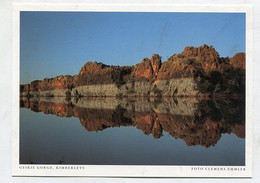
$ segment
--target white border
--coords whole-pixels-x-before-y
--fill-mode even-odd
[[[116,177],[252,177],[252,92],[252,7],[248,5],[199,5],[170,5],[166,4],[156,5],[150,5],[112,4],[114,5],[106,4],[102,5],[98,4],[36,4],[13,4],[13,51],[12,74],[12,176],[83,176]],[[246,13],[246,93],[247,91],[246,100],[246,166],[164,166],[126,166],[118,165],[114,166],[108,165],[35,165],[25,165],[35,168],[33,169],[20,169],[19,166],[19,77],[20,73],[19,50],[19,43],[20,37],[19,33],[20,25],[20,11],[87,11],[120,12],[124,11],[131,12],[235,12]],[[227,169],[230,168],[245,168],[245,171],[227,171]],[[205,170],[207,168],[225,168],[226,171],[221,171]],[[56,169],[58,167],[66,167],[85,168],[83,169]],[[203,167],[204,170],[195,171],[191,169],[199,167]],[[55,169],[41,169],[43,167],[51,167]]]

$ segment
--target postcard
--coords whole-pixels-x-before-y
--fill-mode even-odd
[[[252,52],[251,6],[156,5],[138,6],[115,5],[65,4],[54,5],[48,4],[14,4],[13,71],[13,87],[12,170],[12,176],[89,176],[112,177],[252,177],[252,122],[251,118]]]

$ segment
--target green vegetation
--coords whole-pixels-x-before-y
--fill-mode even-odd
[[[197,88],[200,92],[204,93],[211,92],[214,90],[214,85],[207,80],[202,78],[201,78],[197,80]]]
[[[244,95],[245,93],[245,71],[241,69],[235,68],[230,66],[225,68],[224,67],[224,72],[222,73],[215,71],[210,72],[208,75],[197,79],[197,89],[203,93],[210,93],[217,94],[215,93],[224,94],[240,94]]]

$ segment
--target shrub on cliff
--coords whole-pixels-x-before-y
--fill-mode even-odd
[[[214,86],[218,84],[220,84],[221,85],[223,81],[222,80],[222,74],[218,71],[213,71],[209,73],[209,82],[213,84]]]
[[[119,66],[118,69],[113,70],[112,73],[112,79],[114,83],[115,83],[117,87],[119,87],[127,82],[128,82],[128,77],[126,76],[130,76],[131,72],[132,72],[132,68],[130,67],[129,67],[124,66],[120,68]],[[125,76],[127,77],[124,77]]]
[[[203,78],[199,78],[201,79],[196,80],[197,88],[201,93],[206,93],[210,92],[209,93],[214,91],[215,88],[214,85],[207,80]]]
[[[197,89],[202,93],[210,93],[235,94],[244,94],[245,92],[245,74],[244,70],[235,68],[231,66],[227,66],[229,67],[226,67],[223,73],[221,73],[217,71],[213,71],[209,73],[209,75],[196,80],[197,85]]]
[[[222,86],[224,91],[225,89],[226,93],[230,93],[245,94],[245,71],[241,69],[232,67],[228,68],[223,74],[223,84]]]

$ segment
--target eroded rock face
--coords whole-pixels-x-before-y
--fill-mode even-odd
[[[204,45],[200,47],[185,47],[184,51],[183,52],[179,54],[175,54],[171,57],[165,62],[162,65],[159,71],[157,80],[158,79],[160,80],[173,78],[188,77],[195,77],[203,75],[207,75],[209,72],[214,71],[221,71],[223,63],[222,59],[220,59],[218,52],[211,46]]]
[[[158,73],[161,66],[161,57],[157,54],[153,54],[150,60],[154,76],[156,77]]]
[[[230,63],[233,67],[238,68],[245,69],[246,65],[245,58],[245,53],[238,53],[236,54],[231,58]]]
[[[132,68],[131,66],[121,66],[123,67],[117,66],[109,66],[101,63],[93,62],[87,62],[80,70],[79,74],[76,77],[75,87],[76,86],[92,85],[99,84],[115,84],[118,86],[123,84],[126,83],[127,78],[123,77],[126,75],[130,75]]]
[[[79,75],[93,74],[98,75],[106,74],[104,73],[111,72],[113,70],[112,67],[109,66],[102,63],[100,63],[88,61],[81,69],[80,68]]]
[[[43,80],[39,82],[38,87],[38,89],[41,91],[52,90],[59,89],[57,90],[64,89],[69,89],[73,88],[75,84],[74,77],[72,76],[66,75],[68,76],[58,76],[54,78],[48,78]]]
[[[224,58],[220,58],[218,52],[211,46],[204,45],[197,47],[185,47],[183,52],[179,54],[175,54],[166,61],[162,63],[161,58],[158,54],[153,54],[150,59],[146,58],[140,63],[133,66],[109,66],[101,63],[93,62],[88,62],[82,67],[77,75],[73,76],[58,76],[54,78],[48,78],[41,81],[37,80],[27,85],[20,85],[20,96],[66,96],[77,96],[78,94],[82,96],[150,96],[154,97],[167,96],[193,96],[208,95],[213,92],[222,92],[231,91],[232,94],[239,90],[229,84],[231,80],[239,88],[243,88],[242,84],[238,85],[235,83],[244,83],[243,78],[245,66],[245,53],[237,53],[231,60],[228,57]],[[238,78],[237,70],[241,71]]]
[[[211,46],[205,45],[198,47],[185,47],[184,51],[181,54],[185,57],[189,58],[193,58],[201,64],[203,70],[207,73],[214,70],[220,70],[221,66],[220,59],[218,52]]]
[[[65,75],[67,76],[58,76],[54,78],[46,78],[43,80],[36,80],[31,82],[30,84],[20,85],[20,96],[45,96],[66,96],[66,93],[71,91],[71,89],[75,87],[75,85],[77,77],[75,76]]]
[[[136,64],[132,73],[133,76],[139,78],[145,78],[150,80],[154,80],[157,76],[161,65],[161,57],[157,54],[153,54],[151,58],[151,59],[146,58],[142,60],[142,61],[140,64]]]

